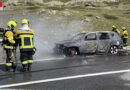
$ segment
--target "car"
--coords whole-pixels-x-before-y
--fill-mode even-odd
[[[68,40],[64,40],[56,43],[55,45],[54,52],[58,54],[66,54],[64,55],[69,56],[80,55],[82,53],[89,53],[87,54],[96,53],[108,53],[112,55],[117,55],[119,51],[122,47],[122,40],[120,36],[116,33],[112,31],[96,31],[96,32],[80,33],[74,36],[70,39]]]

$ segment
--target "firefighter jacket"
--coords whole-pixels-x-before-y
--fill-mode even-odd
[[[14,39],[14,32],[10,30],[7,30],[4,34],[3,44],[5,49],[14,49],[15,40]]]
[[[125,30],[123,31],[121,36],[123,37],[121,38],[128,38],[128,34],[127,30]]]
[[[118,29],[113,29],[112,31],[116,32],[119,36],[120,34],[120,30]]]
[[[34,30],[30,28],[29,28],[27,24],[24,24],[22,28],[17,30],[16,34],[17,42],[17,43],[19,46],[20,51],[33,51],[34,45],[33,41],[34,35]]]

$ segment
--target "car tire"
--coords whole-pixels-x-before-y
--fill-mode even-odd
[[[75,48],[67,48],[65,51],[65,55],[68,57],[72,57],[76,55],[78,55],[78,50]]]
[[[111,46],[109,52],[111,55],[117,55],[118,54],[118,50],[117,46]]]

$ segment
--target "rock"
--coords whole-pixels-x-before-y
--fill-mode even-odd
[[[32,0],[33,3],[38,3],[42,4],[43,2],[43,0]]]
[[[6,6],[17,6],[19,4],[18,1],[18,0],[13,1],[9,0],[5,3],[3,4]]]
[[[51,10],[51,14],[55,15],[57,12],[56,10]]]
[[[89,3],[85,4],[85,7],[91,6],[91,4],[87,4]]]
[[[65,11],[63,12],[64,16],[69,16],[71,14],[67,11]]]
[[[97,7],[97,5],[93,4],[87,4],[89,3],[85,4],[85,7]]]
[[[98,16],[96,16],[96,19],[100,19],[100,17]]]
[[[52,6],[60,6],[64,5],[64,3],[59,1],[53,1],[45,3],[44,2],[45,5]]]
[[[15,2],[10,5],[14,6],[17,6],[19,4]]]
[[[85,22],[90,22],[90,19],[86,18],[82,21]]]
[[[46,10],[45,9],[41,9],[43,10],[39,11],[38,15],[39,13],[39,15],[43,13],[46,13]]]
[[[47,12],[51,15],[54,15],[58,12],[55,10],[50,10]]]

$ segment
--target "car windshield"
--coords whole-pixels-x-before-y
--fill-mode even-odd
[[[81,38],[85,36],[86,33],[81,33],[79,34],[78,34],[72,37],[71,40],[74,41],[80,40]]]

